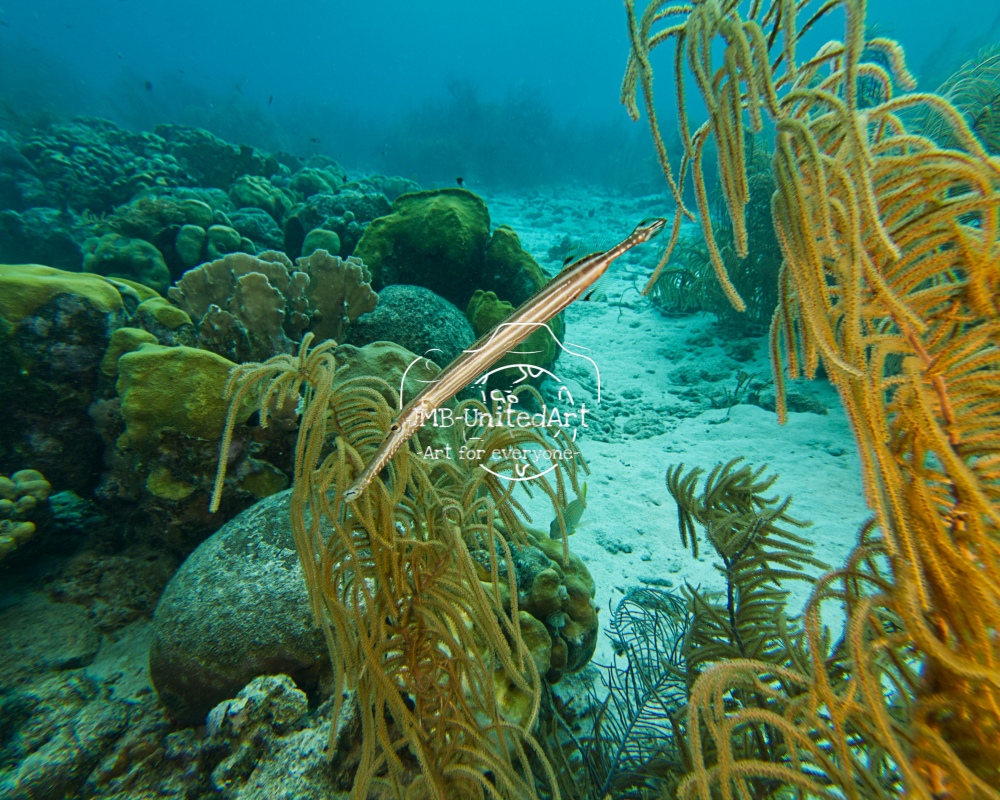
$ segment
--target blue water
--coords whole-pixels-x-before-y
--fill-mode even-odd
[[[383,2],[199,2],[195,0],[7,0],[0,10],[0,117],[42,111],[50,115],[97,114],[137,130],[168,121],[207,127],[223,138],[305,156],[320,152],[351,165],[438,182],[478,168],[483,182],[522,184],[570,180],[614,182],[615,175],[641,170],[648,162],[648,136],[641,126],[629,124],[618,102],[618,88],[627,52],[624,6],[616,0],[513,0],[500,4],[454,0],[419,3],[390,0]],[[876,0],[870,4],[869,21],[905,45],[911,67],[932,89],[956,66],[1000,34],[1000,14],[995,0],[962,0],[953,4],[928,0]],[[825,22],[803,46],[810,52],[822,41],[839,37],[838,18]],[[670,57],[661,54],[662,84],[667,84]],[[455,155],[441,158],[442,141]],[[478,166],[490,159],[497,168]]]

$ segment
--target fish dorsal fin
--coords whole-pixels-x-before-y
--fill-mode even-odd
[[[580,254],[574,253],[568,254],[564,260],[562,268],[560,272],[564,272],[570,269],[578,262],[584,259],[599,255],[604,251],[594,251],[587,253]]]

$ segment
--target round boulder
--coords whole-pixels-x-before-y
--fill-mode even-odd
[[[224,525],[191,554],[168,584],[153,615],[154,639],[150,652],[150,675],[160,699],[177,722],[199,724],[216,704],[234,696],[256,676],[284,673],[292,677],[300,687],[315,686],[329,664],[324,637],[314,622],[290,524],[289,490],[265,498]]]
[[[453,304],[426,288],[408,285],[389,285],[379,292],[377,305],[373,311],[360,316],[348,330],[347,342],[359,346],[378,341],[393,342],[418,355],[425,355],[442,369],[475,341],[474,331],[464,314]]]

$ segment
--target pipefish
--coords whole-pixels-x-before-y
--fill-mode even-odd
[[[496,327],[485,334],[447,366],[434,381],[424,388],[398,413],[382,443],[363,471],[342,496],[348,501],[356,500],[397,452],[439,407],[448,401],[513,348],[524,341],[534,330],[545,324],[582,295],[604,274],[613,261],[635,246],[647,242],[666,226],[667,220],[661,217],[641,222],[627,238],[607,250],[589,254],[569,264],[550,282],[520,306]]]

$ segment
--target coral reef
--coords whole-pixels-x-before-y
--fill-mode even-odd
[[[105,212],[132,199],[139,191],[157,186],[199,185],[170,152],[172,148],[160,135],[128,132],[108,121],[90,117],[55,124],[31,136],[18,148],[21,155],[33,165],[40,184],[24,186],[24,202],[31,207],[67,207],[75,211]],[[49,195],[52,190],[62,199],[61,203],[50,202]]]
[[[286,154],[271,155],[247,146],[233,146],[205,131],[177,125],[159,125],[154,132],[132,133],[102,119],[80,117],[68,122],[48,125],[19,137],[4,133],[0,145],[0,263],[39,263],[67,270],[79,270],[86,252],[97,248],[85,242],[111,234],[147,242],[157,248],[174,280],[189,268],[227,253],[285,249],[293,258],[300,255],[308,232],[320,229],[339,238],[340,248],[333,248],[329,235],[318,247],[349,256],[370,221],[389,212],[389,200],[402,190],[418,188],[409,180],[379,176],[352,183],[334,160],[317,156],[304,163]],[[163,289],[159,277],[150,284]]]
[[[7,410],[0,424],[0,460],[11,469],[33,467],[42,471],[55,486],[89,496],[95,491],[103,503],[144,503],[146,514],[155,514],[149,503],[160,504],[163,533],[185,526],[189,537],[214,526],[204,509],[204,483],[199,497],[197,474],[210,475],[216,456],[215,442],[226,410],[220,396],[230,364],[211,352],[180,345],[194,345],[195,330],[187,314],[143,286],[92,274],[70,273],[36,265],[0,266],[0,396]],[[244,455],[233,466],[252,489],[266,495],[282,487],[289,464],[279,458],[280,446],[268,451],[280,433],[259,444],[279,466]],[[212,407],[219,412],[212,425]]]
[[[106,503],[141,503],[145,516],[158,519],[158,537],[170,548],[186,553],[217,525],[206,509],[212,471],[218,453],[216,443],[228,410],[222,395],[230,369],[236,365],[211,351],[185,346],[166,346],[144,342],[145,337],[127,332],[127,345],[138,344],[136,349],[126,349],[114,363],[116,394],[91,412],[105,441],[106,467],[96,494]],[[232,512],[242,509],[256,498],[265,497],[287,486],[290,463],[282,455],[287,434],[277,425],[265,435],[242,440],[232,462],[233,477],[241,492],[232,494]],[[247,408],[242,418],[252,413]]]
[[[325,642],[313,619],[292,534],[289,509],[290,491],[267,497],[231,520],[205,541],[186,560],[165,589],[154,616],[154,638],[150,653],[150,675],[158,694],[173,719],[185,724],[198,724],[212,706],[236,692],[254,677],[280,671],[293,677],[297,685],[312,692],[330,667]],[[593,603],[594,583],[582,561],[572,553],[565,562],[562,542],[541,535],[530,537],[527,545],[512,544],[511,551],[516,578],[520,624],[540,675],[552,685],[565,674],[581,670],[592,656],[598,630],[597,613]],[[491,581],[489,558],[483,551],[474,551],[481,581]],[[507,614],[511,611],[504,562],[499,572],[499,590]]]
[[[101,443],[87,412],[100,390],[102,377],[100,367],[114,330],[125,325],[130,311],[139,306],[139,293],[128,284],[92,275],[65,272],[37,265],[0,266],[0,398],[6,411],[0,419],[0,461],[12,469],[33,467],[43,472],[54,485],[86,494],[92,489],[102,470]]]

